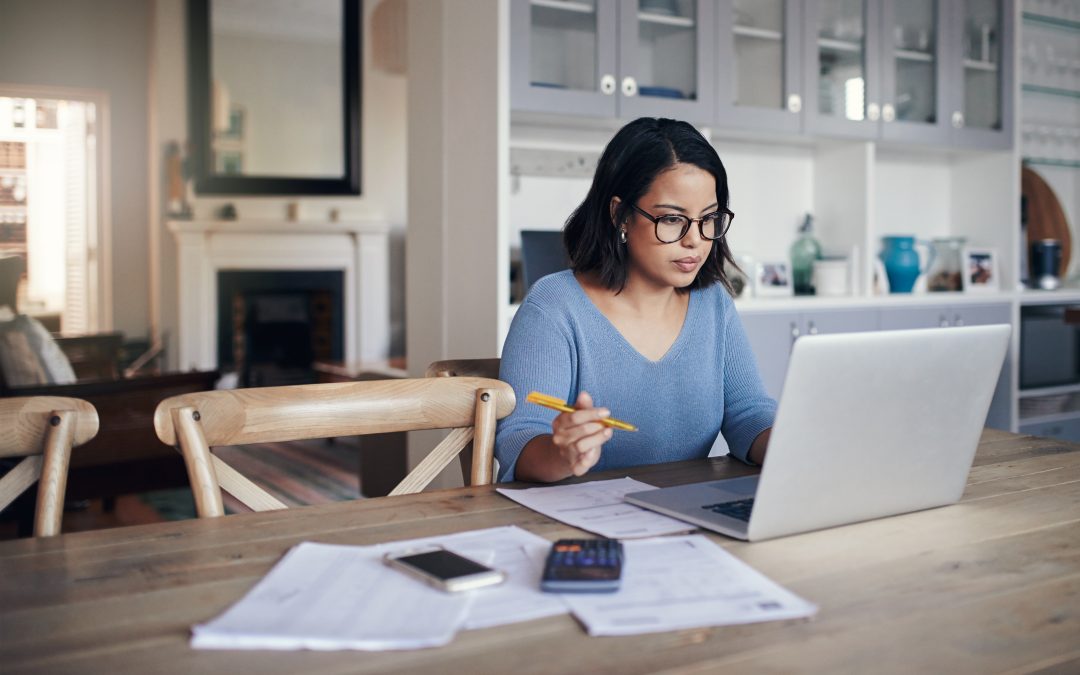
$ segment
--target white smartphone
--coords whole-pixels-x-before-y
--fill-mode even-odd
[[[423,548],[406,550],[384,554],[385,563],[441,590],[452,592],[469,590],[502,583],[505,579],[504,573],[439,546],[429,546]]]

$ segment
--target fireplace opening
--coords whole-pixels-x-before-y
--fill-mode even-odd
[[[344,357],[344,326],[343,271],[220,271],[218,281],[218,362],[222,370],[238,372],[241,385],[247,387],[311,383],[317,380],[313,365],[316,360],[342,361]]]

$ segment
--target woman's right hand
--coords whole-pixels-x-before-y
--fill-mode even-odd
[[[565,462],[573,475],[579,476],[584,474],[600,460],[602,444],[612,437],[612,428],[600,423],[599,420],[608,417],[610,413],[609,409],[593,407],[591,396],[582,390],[577,399],[574,412],[560,413],[552,422],[552,442],[561,459]]]

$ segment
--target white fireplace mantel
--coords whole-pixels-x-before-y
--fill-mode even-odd
[[[182,368],[217,369],[217,310],[218,272],[224,270],[331,270],[344,272],[345,356],[347,361],[378,361],[388,358],[390,338],[389,294],[389,226],[381,221],[305,222],[243,220],[231,221],[174,221],[166,223],[177,241],[179,304],[178,362]]]

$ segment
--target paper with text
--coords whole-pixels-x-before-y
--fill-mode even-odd
[[[637,538],[684,532],[695,529],[694,525],[646,510],[623,501],[624,494],[654,489],[654,486],[627,477],[619,479],[605,480],[574,484],[521,489],[497,488],[498,492],[526,507],[564,523],[610,538]]]
[[[539,576],[549,544],[545,539],[511,526],[362,547],[304,542],[293,548],[246,596],[211,622],[193,627],[192,647],[210,649],[305,649],[322,650],[345,649],[372,650],[423,648],[448,644],[460,628],[491,626],[564,613],[568,610],[560,598],[539,592]],[[428,586],[383,564],[382,557],[385,553],[435,543],[504,571],[508,579],[501,585],[464,593],[447,593]]]
[[[796,596],[730,554],[703,535],[686,535],[625,542],[622,588],[614,594],[563,595],[573,614],[585,625],[589,635],[602,636],[631,635],[721,625],[810,617],[818,611],[816,606]]]

